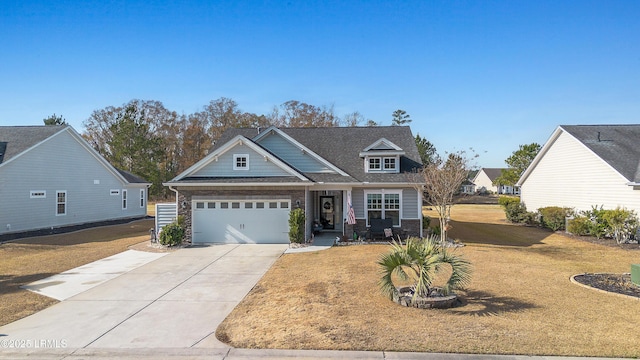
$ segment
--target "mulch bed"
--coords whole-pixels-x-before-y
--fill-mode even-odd
[[[632,283],[630,274],[582,274],[574,277],[574,280],[582,284],[598,289],[606,291],[640,298],[640,287]]]

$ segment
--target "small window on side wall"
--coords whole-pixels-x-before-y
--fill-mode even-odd
[[[67,195],[66,191],[57,191],[56,194],[56,214],[57,216],[62,215],[66,215]]]

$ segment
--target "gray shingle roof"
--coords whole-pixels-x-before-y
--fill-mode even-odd
[[[375,183],[410,182],[404,172],[410,172],[414,169],[422,166],[415,140],[409,126],[380,126],[376,127],[334,127],[312,128],[280,128],[283,132],[350,175],[349,177],[333,174],[303,173],[307,177],[316,182],[370,182]],[[400,160],[400,174],[376,173],[366,173],[363,160],[359,155],[363,150],[382,138],[389,140],[404,150],[405,154]],[[212,151],[221,146],[239,134],[253,140],[259,134],[258,129],[254,128],[228,129],[215,144]]]
[[[52,126],[0,126],[0,143],[6,143],[6,147],[3,158],[3,162],[5,162],[16,156],[67,127],[69,125]]]
[[[573,136],[627,179],[631,182],[640,182],[640,125],[560,125],[562,129]]]
[[[505,168],[482,168],[487,176],[488,176],[491,181],[493,181],[502,174],[502,170],[508,170]]]
[[[149,182],[144,179],[133,174],[127,171],[116,168],[117,171],[130,183],[144,183],[148,184]]]

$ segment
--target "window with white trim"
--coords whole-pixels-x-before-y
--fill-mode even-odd
[[[395,156],[385,156],[381,157],[367,157],[365,164],[366,168],[366,172],[377,172],[394,173],[398,173],[399,157]]]
[[[110,195],[112,196],[116,196],[120,195],[120,189],[111,189],[110,191]]]
[[[234,154],[233,159],[233,169],[236,170],[248,170],[249,168],[249,155],[247,154]]]
[[[125,210],[127,209],[127,191],[128,190],[124,189],[122,191],[122,209]]]
[[[66,215],[67,195],[66,197],[67,193],[66,191],[56,191],[56,216],[61,215]]]
[[[145,206],[145,191],[144,189],[140,189],[140,208],[144,208]]]
[[[384,164],[384,168],[382,168],[386,171],[395,171],[396,169],[396,158],[386,157],[388,158],[383,158]]]
[[[381,170],[381,158],[375,157],[377,158],[369,158],[369,165],[368,169],[371,170],[376,171]]]
[[[393,226],[400,226],[401,208],[401,191],[392,190],[392,191],[385,190],[380,192],[370,191],[365,192],[367,227],[369,224],[371,219],[393,219]]]
[[[35,199],[42,198],[46,198],[46,191],[44,190],[34,190],[30,191],[30,198]]]

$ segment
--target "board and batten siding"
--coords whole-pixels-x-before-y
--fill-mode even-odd
[[[625,184],[629,181],[621,175],[569,134],[562,132],[523,183],[521,189],[521,198],[530,212],[542,207],[553,206],[569,207],[578,210],[589,210],[594,206],[602,205],[606,209],[613,209],[619,206],[635,211],[640,215],[640,190],[636,190]]]
[[[217,160],[213,160],[190,176],[197,177],[240,177],[263,176],[290,176],[292,175],[270,161],[265,161],[264,157],[246,145],[237,145],[230,150],[219,156]],[[248,170],[234,170],[234,155],[248,155],[249,160]]]
[[[335,172],[307,153],[303,152],[302,150],[280,136],[276,135],[270,135],[260,139],[259,144],[273,153],[286,162],[302,172],[308,172],[312,173],[317,172]]]
[[[70,134],[65,131],[53,136],[34,148],[0,168],[0,198],[2,202],[0,209],[0,234],[125,218],[146,216],[146,192],[144,207],[140,207],[140,189],[147,190],[145,185],[125,185],[106,168]],[[56,191],[66,191],[66,215],[56,215]],[[128,189],[128,205],[126,210],[122,209],[122,189]],[[46,198],[31,198],[30,191],[46,191]],[[111,189],[118,189],[120,193],[116,196],[110,194]]]

